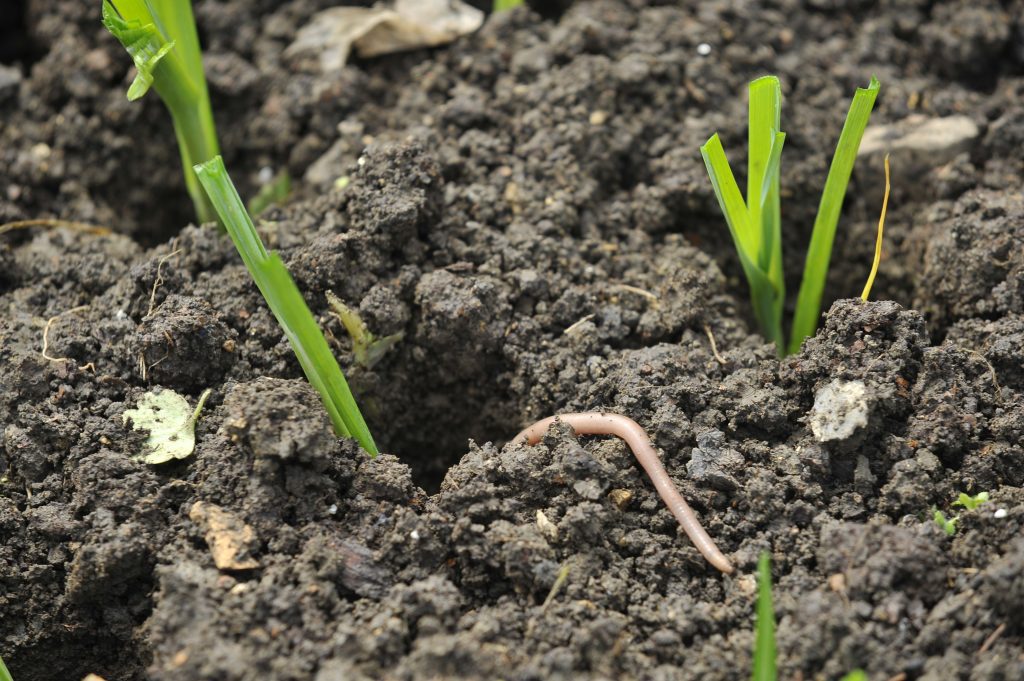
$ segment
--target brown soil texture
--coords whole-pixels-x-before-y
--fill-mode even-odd
[[[26,0],[0,18],[0,222],[51,217],[109,226],[112,234],[34,227],[0,233],[0,651],[17,681],[102,677],[119,680],[749,679],[757,557],[772,555],[781,679],[835,679],[860,666],[872,679],[1006,681],[1024,678],[1024,4],[1019,0],[845,2],[593,0],[542,16],[525,7],[490,17],[480,31],[445,47],[355,62],[330,75],[281,54],[326,0],[198,0],[196,7],[223,150],[244,196],[281,168],[296,178],[293,199],[260,215],[259,230],[287,263],[349,377],[384,454],[372,461],[352,442],[339,440],[231,243],[211,226],[193,227],[169,119],[156,97],[128,103],[129,59],[99,24],[99,2]],[[737,168],[745,152],[746,82],[765,73],[778,73],[784,89],[783,207],[788,273],[798,275],[825,174],[852,90],[876,74],[883,84],[872,125],[962,116],[976,128],[964,143],[893,154],[894,184],[884,260],[871,304],[856,300],[870,263],[881,193],[881,158],[861,159],[844,208],[825,300],[838,300],[800,353],[780,361],[755,331],[737,261],[697,149],[719,130]],[[537,447],[506,444],[522,426],[553,413],[601,409],[626,414],[648,430],[671,476],[738,571],[726,577],[702,561],[622,441],[554,428]],[[156,467],[135,460],[141,436],[122,425],[122,414],[157,385],[195,399],[212,388],[191,458]],[[374,335],[405,334],[372,370],[355,365],[349,337],[326,303],[327,291],[356,308]],[[860,428],[826,442],[813,429],[818,396],[849,381],[862,386]],[[235,567],[215,561],[214,524],[239,535]],[[992,498],[971,512],[950,507],[960,491]],[[960,517],[952,537],[932,521],[935,508]]]

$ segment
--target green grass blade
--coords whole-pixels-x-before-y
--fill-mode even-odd
[[[512,9],[523,4],[523,0],[494,0],[492,8],[492,12],[499,12]]]
[[[781,88],[777,77],[767,76],[751,82],[749,86],[748,127],[748,174],[747,203],[751,228],[758,231],[758,264],[761,270],[769,273],[772,250],[766,247],[778,228],[779,208],[779,186],[777,173],[773,182],[766,182],[769,161],[777,135],[780,131],[781,107]]]
[[[757,250],[760,240],[760,230],[751,225],[747,205],[743,200],[718,135],[714,134],[700,149],[720,207],[725,217],[751,291],[751,299],[758,322],[765,337],[772,342],[781,343],[781,319],[776,313],[777,309],[781,310],[777,302],[779,293],[767,273],[758,266],[759,256]],[[781,154],[781,144],[777,150]]]
[[[830,168],[816,218],[805,262],[804,272],[798,297],[789,346],[789,353],[798,352],[804,339],[813,334],[817,327],[825,281],[829,266],[835,233],[846,191],[863,134],[869,120],[880,86],[878,80],[873,76],[868,88],[858,88],[848,112]]]
[[[767,158],[761,190],[759,194],[762,225],[762,268],[772,286],[772,308],[771,325],[765,333],[768,339],[775,342],[780,356],[784,355],[785,343],[782,328],[785,292],[785,281],[783,272],[779,191],[781,167],[781,155],[786,137],[785,133],[776,132]]]
[[[772,602],[770,558],[768,552],[762,552],[758,562],[758,596],[756,612],[755,637],[753,660],[752,681],[776,681],[775,617]]]
[[[275,252],[267,252],[219,156],[195,167],[197,176],[222,220],[243,261],[285,333],[309,381],[318,392],[339,436],[354,437],[371,456],[376,456],[378,451],[341,370],[312,314],[283,263]]]
[[[737,184],[718,134],[716,132],[700,149],[716,196],[731,233],[736,248],[740,255],[756,263],[759,237],[750,224],[748,209]]]
[[[13,681],[12,677],[4,662],[2,658],[0,658],[0,681]]]
[[[853,670],[844,676],[841,681],[868,681],[867,675],[864,671],[860,670]]]

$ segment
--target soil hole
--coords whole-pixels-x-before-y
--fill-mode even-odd
[[[5,6],[4,12],[0,12],[0,63],[11,64],[22,62],[29,65],[43,55],[40,51],[34,48],[29,36],[27,21],[27,0],[10,0]]]
[[[445,367],[415,366],[411,364],[380,378],[388,382],[387,392],[392,396],[386,401],[374,400],[372,411],[377,412],[377,417],[369,416],[370,426],[381,450],[394,454],[411,467],[414,482],[429,493],[436,493],[449,468],[457,463],[469,449],[470,439],[482,446],[485,442],[504,443],[518,432],[519,409],[500,388],[493,375],[480,375],[478,379],[454,382],[444,380]]]

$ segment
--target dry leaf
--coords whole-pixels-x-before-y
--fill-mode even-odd
[[[252,555],[257,545],[257,537],[254,530],[235,515],[211,503],[199,501],[192,505],[189,514],[190,519],[204,530],[205,538],[217,568],[223,570],[241,570],[254,569],[260,565]]]

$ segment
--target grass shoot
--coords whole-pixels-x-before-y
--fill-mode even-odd
[[[521,5],[522,5],[524,0],[494,0],[492,10],[494,13],[512,9]]]
[[[13,681],[12,677],[4,662],[2,658],[0,658],[0,681]]]
[[[780,200],[780,164],[785,135],[780,126],[782,94],[778,77],[766,76],[753,81],[749,86],[747,195],[744,201],[717,132],[700,148],[713,188],[727,223],[750,289],[755,316],[766,339],[776,344],[780,356],[798,351],[804,339],[813,334],[817,327],[823,291],[839,216],[860,143],[880,87],[879,82],[873,77],[868,88],[858,88],[851,105],[832,160],[812,232],[789,339],[783,333],[785,287],[782,259]]]
[[[777,677],[775,633],[775,618],[772,600],[771,567],[769,552],[765,551],[759,556],[758,567],[758,594],[756,610],[752,681],[775,681]]]
[[[217,216],[192,168],[219,155],[219,149],[191,4],[191,0],[102,0],[102,23],[123,45],[133,60],[137,73],[127,92],[128,100],[138,100],[153,87],[171,114],[181,156],[186,185],[200,222],[216,221]]]
[[[337,434],[343,437],[354,437],[373,458],[379,453],[343,374],[311,312],[284,264],[277,253],[266,250],[241,199],[228,174],[220,155],[211,159],[195,166],[195,172],[253,279],[285,333],[307,378],[319,393]]]
[[[770,557],[768,551],[763,551],[759,558],[757,570],[758,596],[756,609],[755,636],[753,659],[752,681],[774,681],[777,677],[777,653],[775,637],[775,616],[772,599],[772,587]],[[840,681],[868,681],[867,676],[862,670],[855,669],[844,676]]]

